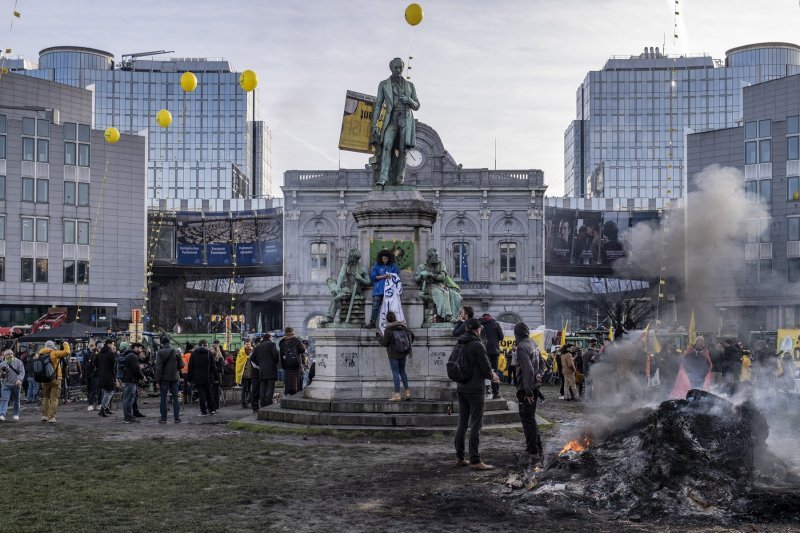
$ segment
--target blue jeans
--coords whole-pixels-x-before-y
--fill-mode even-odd
[[[20,408],[20,387],[4,385],[2,385],[2,389],[0,393],[0,416],[6,416],[9,401],[13,401],[13,416],[19,416]]]
[[[27,397],[28,402],[34,402],[38,393],[40,388],[39,383],[32,378],[28,378],[28,382]]]
[[[180,413],[180,407],[178,391],[179,391],[179,384],[177,381],[165,382],[160,382],[160,411],[162,420],[166,420],[167,416],[167,395],[170,391],[172,395],[173,413],[174,419],[179,419]]]
[[[137,389],[137,383],[123,383],[123,414],[126,419],[133,418],[133,406],[136,399]]]
[[[278,372],[278,381],[284,382],[285,380],[285,371],[283,368],[279,368],[277,372]]]
[[[408,389],[408,381],[405,369],[406,359],[404,356],[402,359],[391,359],[389,360],[392,372],[394,391],[399,394],[400,390],[400,381],[402,378],[402,382],[405,389]]]
[[[99,404],[100,400],[99,381],[99,377],[90,377],[87,383],[87,401],[89,405],[95,405]]]
[[[109,409],[110,405],[114,392],[114,390],[101,389],[101,396],[102,394],[101,402],[101,406],[107,410]]]
[[[384,296],[382,294],[378,295],[372,295],[372,305],[371,318],[370,322],[373,324],[377,323],[378,316],[381,308]]]

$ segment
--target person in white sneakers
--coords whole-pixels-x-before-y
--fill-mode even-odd
[[[13,401],[13,420],[19,420],[20,406],[20,396],[22,384],[25,378],[25,372],[24,363],[19,359],[15,358],[12,350],[5,350],[2,354],[2,362],[0,362],[0,379],[2,386],[0,396],[0,421],[5,421],[8,407],[9,401]]]

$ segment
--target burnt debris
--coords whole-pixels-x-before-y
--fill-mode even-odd
[[[800,478],[782,461],[769,451],[766,442],[769,432],[767,420],[749,401],[738,405],[718,396],[699,390],[690,390],[685,399],[665,401],[656,408],[642,409],[619,418],[620,422],[583,436],[592,440],[583,450],[567,449],[553,457],[542,471],[535,473],[536,488],[527,494],[533,503],[555,508],[586,504],[625,516],[649,519],[735,521],[800,521]]]

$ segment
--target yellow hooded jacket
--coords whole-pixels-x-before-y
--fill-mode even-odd
[[[49,354],[51,361],[56,372],[56,380],[60,381],[62,376],[60,361],[61,359],[70,355],[71,351],[69,344],[64,342],[62,351],[49,348],[43,348],[37,353],[42,354]]]

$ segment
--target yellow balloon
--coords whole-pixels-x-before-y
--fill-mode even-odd
[[[110,144],[116,144],[120,139],[120,134],[119,130],[113,127],[110,127],[105,130],[104,135],[105,140]]]
[[[253,71],[248,69],[242,72],[239,79],[239,83],[242,88],[243,89],[248,92],[253,91],[257,87],[258,83],[258,79],[257,74]]]
[[[410,26],[415,26],[421,23],[423,19],[423,11],[421,6],[417,3],[413,3],[408,5],[405,11],[405,19]]]
[[[170,112],[166,109],[162,109],[157,112],[156,119],[157,122],[160,127],[165,128],[169,127],[172,122],[172,116]]]
[[[181,75],[180,82],[181,88],[186,92],[191,92],[195,90],[197,86],[198,82],[197,77],[191,72],[186,72]]]

